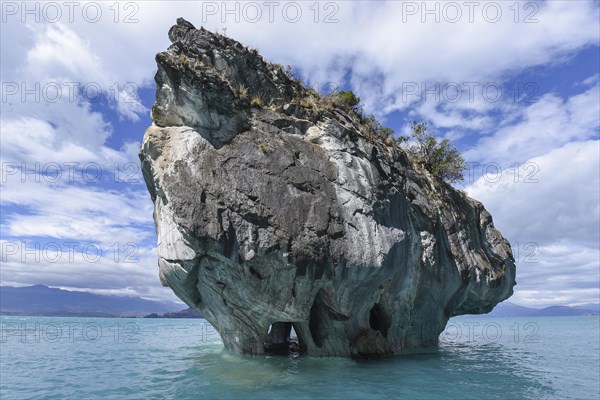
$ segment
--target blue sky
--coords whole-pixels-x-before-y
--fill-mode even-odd
[[[58,12],[44,3],[30,3],[28,14],[19,1],[2,3],[1,206],[1,285],[43,284],[71,289],[173,300],[175,295],[159,284],[151,203],[140,173],[137,155],[154,97],[155,54],[169,46],[167,31],[179,15],[212,31],[226,29],[226,34],[260,51],[268,60],[291,66],[309,83],[322,87],[327,83],[358,93],[367,109],[401,134],[412,120],[426,121],[439,136],[449,138],[463,153],[472,168],[461,188],[486,205],[497,226],[511,242],[518,262],[517,281],[513,302],[531,306],[598,302],[600,290],[599,132],[600,94],[599,2],[578,1],[524,2],[475,2],[471,11],[462,3],[426,2],[397,2],[342,2],[278,2],[271,14],[263,2],[230,2],[226,13],[221,2],[154,2],[102,3],[78,3],[71,13],[59,3]]]

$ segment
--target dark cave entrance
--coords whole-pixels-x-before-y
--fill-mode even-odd
[[[293,322],[274,322],[269,328],[266,336],[266,340],[264,344],[266,353],[272,355],[276,355],[297,356],[301,354],[301,341]]]
[[[375,303],[370,311],[369,320],[369,324],[372,329],[380,332],[384,338],[387,338],[388,331],[391,325],[391,320],[380,303]]]

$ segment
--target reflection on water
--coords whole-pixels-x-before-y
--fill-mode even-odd
[[[249,357],[231,353],[222,349],[210,354],[203,348],[198,348],[194,361],[201,365],[203,374],[214,383],[243,389],[248,388],[270,387],[296,385],[308,379],[315,378],[329,380],[342,377],[350,373],[348,370],[356,365],[354,361],[341,358],[322,358],[287,356],[259,356]]]

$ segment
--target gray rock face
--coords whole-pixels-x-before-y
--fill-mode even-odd
[[[261,354],[288,343],[291,327],[297,333],[300,349],[311,356],[382,357],[436,344],[450,316],[468,313],[485,313],[512,294],[516,271],[510,245],[494,227],[491,216],[480,203],[430,176],[424,169],[410,161],[403,150],[368,138],[353,116],[335,107],[323,108],[300,101],[311,94],[276,65],[268,64],[254,51],[249,51],[236,41],[196,28],[181,18],[169,33],[172,44],[167,51],[158,54],[157,91],[152,124],[146,131],[140,155],[144,176],[154,204],[161,282],[216,327],[228,349],[246,354]]]

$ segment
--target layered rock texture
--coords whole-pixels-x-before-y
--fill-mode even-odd
[[[300,350],[308,355],[364,357],[385,356],[435,345],[450,316],[488,312],[499,302],[511,296],[515,278],[515,267],[510,245],[494,227],[491,216],[480,203],[429,175],[422,167],[412,162],[402,149],[366,134],[356,114],[336,107],[291,78],[281,66],[265,62],[259,54],[226,37],[196,28],[181,18],[168,34],[173,45],[156,56],[158,66],[156,103],[153,108],[153,123],[146,131],[140,155],[145,179],[154,204],[161,282],[216,327],[228,349],[246,354],[263,354],[289,343],[292,328],[297,334]]]

